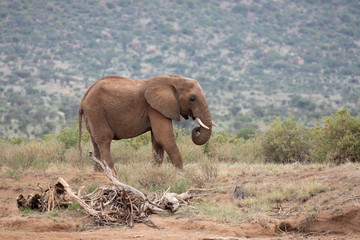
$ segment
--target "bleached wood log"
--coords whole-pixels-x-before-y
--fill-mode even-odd
[[[143,199],[144,203],[142,207],[143,212],[148,210],[148,209],[153,213],[159,213],[168,212],[150,201],[148,199],[145,195],[145,194],[133,187],[125,184],[119,181],[112,174],[112,172],[110,168],[104,163],[98,159],[94,156],[90,156],[90,158],[100,165],[103,170],[105,174],[113,184],[123,189],[131,192],[137,196],[141,197]]]
[[[64,188],[64,189],[69,196],[71,198],[76,202],[90,215],[94,217],[102,217],[108,219],[106,220],[115,221],[117,220],[109,216],[102,213],[104,212],[94,210],[94,209],[84,202],[80,197],[73,193],[70,187],[66,181],[61,177],[59,177],[56,184],[61,184]]]
[[[103,170],[105,174],[110,180],[113,184],[122,188],[125,190],[129,191],[136,195],[141,197],[143,200],[147,200],[147,197],[140,191],[135,188],[120,182],[112,175],[112,172],[110,168],[105,164],[94,156],[90,156],[90,158],[100,165]]]
[[[135,188],[121,182],[113,176],[112,171],[106,164],[95,157],[90,156],[96,163],[100,165],[106,175],[113,184],[110,186],[97,188],[96,190],[85,196],[81,196],[81,192],[85,187],[81,187],[77,193],[73,192],[68,183],[61,177],[58,178],[56,184],[51,186],[45,191],[39,186],[40,190],[42,191],[42,195],[37,194],[34,196],[30,195],[26,200],[22,194],[17,198],[18,208],[30,207],[42,211],[46,210],[51,211],[58,207],[67,206],[75,202],[79,204],[89,216],[93,217],[97,223],[101,225],[118,224],[126,224],[132,228],[134,222],[142,222],[153,227],[157,226],[148,219],[144,220],[150,213],[176,212],[181,206],[187,204],[186,200],[192,197],[189,191],[181,194],[169,193],[170,188],[162,195],[160,199],[155,195],[147,195]]]
[[[91,155],[90,158],[100,165],[103,170],[105,174],[113,184],[123,189],[131,192],[137,196],[141,197],[144,201],[144,203],[142,207],[144,212],[148,209],[153,213],[159,213],[168,212],[160,206],[150,201],[149,200],[145,195],[145,194],[135,188],[125,184],[119,181],[113,176],[112,171],[106,164],[98,159],[94,156]],[[180,194],[170,193],[166,192],[163,196],[167,201],[168,202],[172,203],[170,207],[171,212],[175,212],[179,209],[180,205],[180,201],[182,202],[190,198],[191,198],[191,193],[187,192]]]

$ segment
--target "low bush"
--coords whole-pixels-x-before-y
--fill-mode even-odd
[[[241,139],[240,139],[235,135],[228,133],[230,132],[220,131],[222,132],[218,132],[214,133],[214,131],[210,140],[211,142],[215,142],[220,144],[233,143],[237,143],[241,142]]]
[[[65,127],[67,128],[62,129],[58,135],[57,134],[56,139],[63,143],[65,148],[68,149],[72,147],[76,147],[78,142],[79,131],[78,128],[72,127],[74,128]],[[85,130],[83,130],[82,133],[82,141],[85,142],[89,141],[90,138],[90,134]]]
[[[323,163],[323,162],[340,164],[348,161],[355,162],[360,162],[360,119],[351,116],[346,109],[337,112],[329,117],[325,117],[313,128],[307,129],[290,118],[283,122],[278,118],[273,122],[267,125],[265,131],[258,131],[249,139],[240,138],[227,132],[214,132],[209,141],[201,147],[193,144],[190,135],[184,133],[184,129],[174,129],[176,141],[183,158],[184,166],[195,164],[201,173],[194,171],[196,178],[193,182],[196,186],[217,176],[216,163],[233,163],[237,162],[256,163],[290,163],[299,162],[303,163],[312,162]],[[45,135],[42,140],[25,140],[20,137],[0,141],[0,167],[4,166],[9,175],[18,176],[22,169],[33,168],[46,169],[50,163],[59,162],[70,164],[81,168],[85,164],[93,164],[91,160],[84,155],[82,159],[78,158],[77,144],[78,132],[77,128],[65,128],[57,135]],[[119,165],[139,164],[143,166],[153,165],[151,139],[151,134],[149,132],[136,138],[112,142],[111,154],[115,162]],[[88,132],[84,129],[82,137],[83,152],[93,151]],[[166,153],[163,160],[165,164],[171,163]],[[178,186],[173,185],[176,189],[185,185],[180,181]],[[164,179],[168,178],[165,173],[169,169],[164,169]]]
[[[328,117],[324,117],[322,121],[318,123],[318,126],[311,130],[311,154],[313,162],[329,162],[338,164],[350,161],[353,162],[360,162],[360,119],[351,116],[351,115],[345,108],[344,110],[338,111],[334,114]]]
[[[137,137],[128,139],[126,140],[130,146],[134,148],[134,149],[138,149],[143,146],[149,144],[151,141],[151,132],[149,131]]]
[[[307,131],[304,126],[298,126],[296,122],[292,120],[292,118],[287,119],[285,122],[281,122],[278,117],[273,123],[267,125],[267,130],[263,133],[258,133],[256,139],[261,142],[262,150],[264,157],[265,162],[280,163],[285,163],[304,162],[308,161],[309,157],[309,135]]]
[[[257,128],[249,126],[251,127],[245,127],[238,131],[237,133],[237,137],[240,138],[249,139],[254,136],[256,132],[256,129]]]

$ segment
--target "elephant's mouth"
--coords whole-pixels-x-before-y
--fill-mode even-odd
[[[189,118],[189,117],[193,119],[194,121],[195,119],[195,118],[191,110],[186,111],[188,112],[182,113],[181,112],[181,116],[185,119],[188,120]]]
[[[189,110],[188,116],[190,116],[194,121],[195,119],[195,118],[191,110]]]
[[[186,114],[181,114],[184,118],[185,119],[187,120],[189,117],[193,119],[191,120],[196,120],[197,123],[202,127],[209,130],[211,126],[207,126],[203,123],[201,119],[194,116],[191,109],[189,110],[188,110]],[[217,127],[217,125],[215,123],[211,122],[211,125]]]

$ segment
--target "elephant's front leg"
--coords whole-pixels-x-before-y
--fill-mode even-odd
[[[165,117],[160,113],[150,107],[149,112],[149,116],[153,137],[153,141],[155,141],[155,147],[159,146],[166,151],[170,158],[170,159],[174,166],[181,169],[183,168],[183,164],[181,155],[179,150],[176,144],[174,133],[173,131],[172,120]],[[161,151],[158,147],[157,150],[159,153]],[[162,157],[163,157],[163,149],[162,151]],[[154,142],[153,144],[153,150],[154,148]]]
[[[156,141],[153,132],[151,131],[152,149],[154,159],[156,163],[156,164],[161,165],[163,161],[164,155],[164,150],[162,146],[158,143]]]

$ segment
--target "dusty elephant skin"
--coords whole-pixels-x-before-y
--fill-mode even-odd
[[[191,118],[198,121],[200,126],[193,129],[192,135],[192,139],[195,144],[201,145],[207,142],[211,135],[212,124],[210,112],[203,92],[200,85],[196,80],[174,75],[164,75],[151,78],[138,80],[132,80],[119,76],[108,76],[103,78],[92,85],[84,95],[79,107],[79,150],[81,154],[80,140],[81,142],[82,114],[84,117],[86,127],[90,134],[92,143],[94,147],[95,157],[105,161],[112,170],[116,174],[113,161],[110,154],[110,145],[112,140],[117,140],[135,137],[151,130],[152,147],[154,157],[158,165],[162,163],[165,150],[175,166],[182,169],[183,165],[181,155],[176,144],[173,132],[172,120],[180,121],[180,115],[186,119]]]

